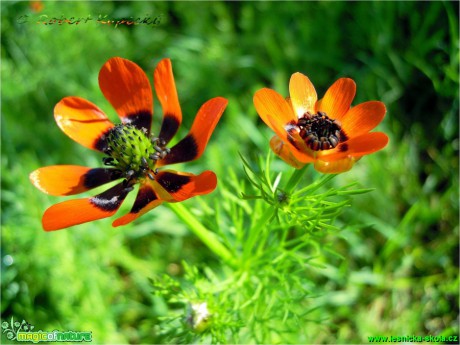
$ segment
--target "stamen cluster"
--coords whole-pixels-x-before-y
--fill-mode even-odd
[[[140,130],[133,126],[128,124],[119,124],[109,131],[106,137],[107,146],[104,152],[109,156],[102,159],[105,165],[113,166],[122,172],[128,182],[135,181],[140,178],[148,176],[152,181],[157,171],[155,167],[157,160],[164,158],[170,152],[170,148],[165,148],[166,143],[159,138],[152,135],[148,136],[145,129]]]
[[[324,112],[320,112],[313,114],[307,112],[298,120],[297,125],[300,130],[299,134],[309,148],[314,151],[327,150],[334,148],[339,144],[341,136],[340,132],[341,128],[340,124],[335,120],[329,118]]]

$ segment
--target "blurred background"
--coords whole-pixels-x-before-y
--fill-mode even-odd
[[[171,58],[185,121],[180,133],[184,136],[201,104],[216,95],[228,98],[230,102],[201,160],[187,164],[185,171],[215,170],[222,185],[231,168],[245,180],[238,152],[250,157],[266,153],[271,132],[260,120],[251,101],[255,90],[268,86],[287,96],[291,73],[302,72],[312,80],[320,97],[338,77],[350,77],[358,84],[354,105],[369,100],[382,100],[389,112],[377,129],[388,134],[391,142],[384,150],[362,159],[353,169],[334,180],[339,186],[357,180],[362,188],[375,188],[374,192],[354,197],[352,206],[337,220],[343,231],[329,241],[344,258],[328,257],[329,266],[315,284],[323,285],[327,294],[315,302],[320,306],[319,318],[328,320],[332,327],[307,322],[299,327],[307,331],[310,343],[364,343],[369,335],[458,335],[459,213],[458,177],[459,49],[458,2],[113,2],[18,2],[1,2],[1,192],[1,294],[1,320],[23,319],[43,330],[91,330],[96,343],[162,343],[153,327],[165,312],[165,304],[151,294],[150,277],[165,273],[181,279],[181,260],[194,264],[216,262],[216,257],[197,240],[167,207],[163,206],[125,227],[111,228],[111,218],[52,233],[43,232],[40,219],[46,207],[69,198],[47,196],[32,186],[27,175],[40,166],[59,164],[101,166],[101,155],[81,147],[60,131],[53,119],[53,106],[65,96],[80,96],[95,103],[117,122],[116,114],[98,88],[98,70],[110,57],[120,56],[138,63],[151,79],[154,67],[163,57]],[[155,25],[116,26],[96,22],[100,18],[158,18]],[[217,201],[218,192],[183,203],[190,208]],[[53,18],[89,18],[93,20],[76,24],[49,24]],[[158,130],[161,108],[155,103],[154,132]],[[127,200],[119,214],[130,210]]]

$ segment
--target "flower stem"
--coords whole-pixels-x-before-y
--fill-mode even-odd
[[[243,257],[246,258],[250,257],[254,255],[256,242],[258,242],[259,250],[264,244],[266,240],[266,236],[262,236],[262,232],[267,229],[267,224],[274,215],[276,210],[276,209],[273,205],[269,205],[265,211],[257,221],[257,222],[253,224],[248,232],[249,233],[249,237],[246,242],[244,248],[244,253]]]
[[[285,188],[287,192],[290,192],[292,189],[296,187],[300,180],[303,176],[306,170],[310,165],[311,164],[306,164],[305,166],[300,169],[295,169],[288,182]]]
[[[185,207],[179,203],[168,203],[169,208],[179,217],[200,240],[212,251],[224,261],[230,265],[235,267],[236,261],[231,253],[219,240],[215,234],[202,225],[196,217]]]

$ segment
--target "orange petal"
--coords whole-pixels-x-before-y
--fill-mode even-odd
[[[99,85],[105,97],[113,106],[124,124],[131,124],[139,129],[144,128],[150,132],[153,109],[153,100],[151,87],[147,76],[139,66],[132,62],[122,58],[116,57],[108,60],[102,68],[99,74]]]
[[[119,171],[112,169],[99,168],[93,169],[87,167],[71,165],[57,165],[53,166],[43,167],[32,172],[29,177],[33,185],[43,192],[52,195],[71,195],[80,193],[99,186],[117,179],[121,177]]]
[[[298,169],[302,168],[307,162],[302,162],[296,159],[295,155],[291,152],[290,147],[290,146],[284,143],[279,137],[275,135],[270,141],[270,146],[274,153],[277,155],[287,163],[292,166]],[[311,158],[311,162],[315,161],[313,160],[315,159]]]
[[[159,172],[155,177],[155,181],[158,182],[165,191],[170,194],[175,201],[182,201],[197,195],[203,195],[211,192],[217,187],[217,178],[213,171],[205,171],[199,175],[195,175],[190,173],[178,172],[170,170],[165,170]]]
[[[228,101],[224,98],[220,97],[216,97],[208,101],[200,108],[188,135],[174,146],[171,149],[170,153],[165,158],[158,161],[157,164],[158,167],[170,164],[185,162],[197,159],[201,156],[205,149],[212,133],[227,105]]]
[[[136,199],[130,213],[127,214],[115,220],[112,224],[115,227],[128,224],[129,223],[141,216],[147,212],[158,206],[163,202],[157,194],[151,184],[148,182],[140,186]]]
[[[290,96],[293,108],[298,118],[304,115],[306,112],[315,113],[315,104],[317,100],[317,94],[315,89],[309,78],[304,75],[300,73],[294,73],[291,77],[289,87]]]
[[[270,89],[265,88],[256,92],[254,96],[254,103],[257,111],[262,119],[277,135],[288,146],[290,151],[299,162],[308,162],[309,158],[305,153],[305,144],[298,134],[298,127],[295,126],[297,119],[289,102],[276,92]]]
[[[351,108],[342,119],[342,128],[346,134],[349,138],[356,137],[366,133],[370,131],[374,128],[381,122],[385,115],[386,111],[385,105],[379,101],[371,101],[363,103]]]
[[[163,121],[160,132],[159,137],[167,143],[171,140],[177,131],[182,121],[182,114],[174,79],[171,61],[168,59],[164,59],[159,62],[154,73],[154,83],[155,89],[163,110]]]
[[[63,132],[72,139],[84,146],[94,150],[103,151],[105,145],[104,134],[114,127],[112,123],[107,117],[102,110],[92,103],[82,98],[76,97],[66,97],[57,104],[54,109],[54,115],[56,122]]]
[[[65,201],[54,205],[47,209],[44,214],[42,220],[42,224],[45,231],[51,231],[63,229],[72,226],[99,219],[105,218],[115,214],[129,191],[121,183],[94,197],[89,198]]]
[[[389,139],[388,139],[387,135],[381,132],[370,132],[357,137],[352,138],[343,143],[340,143],[335,149],[326,151],[322,151],[318,159],[329,162],[339,160],[348,157],[360,157],[380,150],[384,148],[387,144]]]
[[[353,166],[361,157],[347,157],[336,161],[329,162],[320,160],[315,161],[314,166],[315,170],[320,172],[325,173],[335,174],[344,172],[350,170]]]
[[[339,120],[339,122],[349,109],[354,98],[356,90],[356,86],[355,82],[351,79],[347,78],[341,78],[336,81],[327,91],[324,97],[321,102],[316,105],[317,111],[322,111],[326,113],[330,118]]]
[[[266,125],[270,127],[280,138],[286,137],[286,126],[291,125],[297,121],[297,118],[288,102],[280,95],[275,91],[267,88],[263,88],[255,93],[253,101],[257,112]]]
[[[300,135],[298,127],[293,125],[288,125],[284,134],[284,137],[279,138],[282,140],[286,146],[286,150],[288,150],[294,156],[293,158],[300,162],[307,163],[312,161],[312,155],[308,152],[311,152]],[[274,147],[278,150],[280,150],[279,144]]]
[[[315,105],[315,112],[317,112],[320,108],[321,110],[321,104],[323,99],[321,99],[317,101]]]

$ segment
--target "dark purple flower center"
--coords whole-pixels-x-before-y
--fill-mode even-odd
[[[341,142],[341,126],[337,121],[329,118],[324,112],[320,112],[313,114],[308,112],[298,119],[297,126],[299,129],[299,134],[309,148],[314,151],[327,150],[335,148]]]

